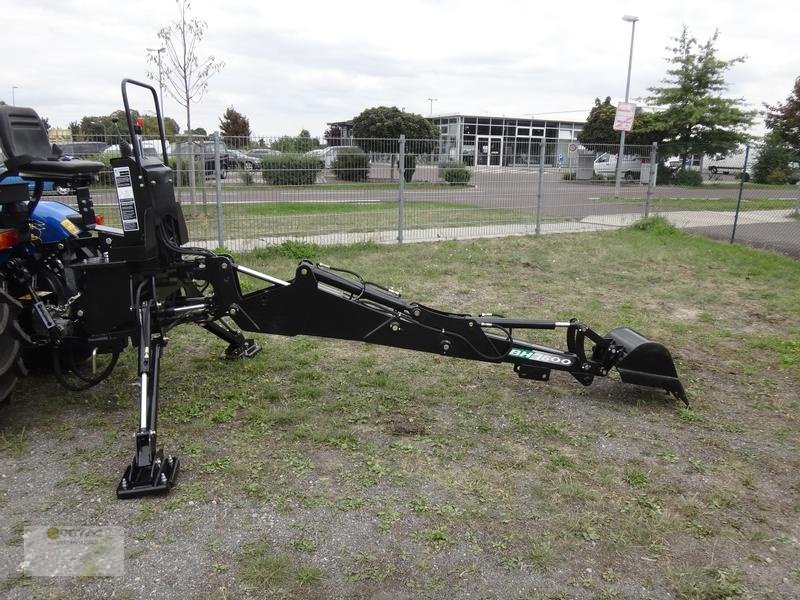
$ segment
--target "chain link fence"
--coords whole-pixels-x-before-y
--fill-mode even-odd
[[[312,137],[260,137],[219,139],[214,135],[175,138],[169,145],[169,162],[175,172],[176,194],[184,209],[193,244],[244,251],[297,239],[322,245],[367,242],[390,243],[560,232],[577,232],[623,227],[645,216],[662,215],[680,228],[719,239],[741,242],[800,257],[800,168],[793,162],[780,172],[759,170],[759,148],[745,148],[728,156],[670,157],[656,146],[628,146],[619,164],[620,184],[616,185],[618,145],[583,145],[557,140],[492,140],[455,150],[437,140],[387,139],[350,139],[337,146],[322,146]],[[109,162],[120,150],[104,136],[99,139],[82,138],[59,144],[67,155]],[[111,226],[117,221],[115,192],[109,171],[102,172],[93,193],[95,204]],[[160,142],[145,138],[144,152],[160,156]]]

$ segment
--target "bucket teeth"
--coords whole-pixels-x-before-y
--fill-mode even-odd
[[[688,406],[689,402],[682,384],[679,379],[673,360],[668,350],[662,344],[652,341],[632,329],[625,327],[619,327],[608,333],[605,337],[611,339],[617,346],[622,348],[622,356],[615,364],[623,382],[639,385],[664,389],[682,401]]]

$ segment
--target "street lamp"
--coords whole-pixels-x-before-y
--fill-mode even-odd
[[[12,106],[15,106],[15,90],[20,88],[18,87],[20,86],[12,86]]]
[[[622,16],[623,21],[630,22],[632,27],[631,32],[630,50],[625,93],[625,103],[628,103],[629,95],[633,49],[635,30],[635,25],[639,18],[635,16],[627,15]],[[618,197],[620,192],[621,165],[624,155],[625,133],[624,129],[620,134],[620,145],[616,163],[615,176],[615,196]]]
[[[436,98],[427,98],[427,99],[430,103],[430,114],[432,117],[433,102],[438,101],[438,99]]]
[[[157,61],[159,72],[159,93],[160,95],[159,100],[162,116],[162,118],[164,113],[163,96],[163,90],[162,67],[162,62],[161,55],[166,49],[167,48],[163,47],[158,48],[145,48],[149,52],[157,52]]]

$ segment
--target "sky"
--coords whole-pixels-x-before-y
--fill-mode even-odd
[[[214,131],[224,110],[231,105],[250,119],[252,133],[263,136],[297,134],[302,128],[321,136],[328,122],[350,119],[369,106],[388,105],[423,114],[470,114],[584,120],[596,97],[610,96],[615,103],[624,99],[631,27],[621,16],[637,15],[630,92],[631,99],[641,98],[666,75],[668,47],[684,25],[702,42],[719,29],[718,56],[724,59],[745,55],[747,60],[728,71],[729,96],[743,98],[751,109],[786,99],[800,70],[800,4],[795,0],[710,0],[646,2],[625,0],[550,2],[499,0],[353,0],[286,2],[247,0],[193,0],[190,13],[208,25],[197,55],[225,61],[224,67],[210,79],[205,95],[192,108],[192,125]],[[176,4],[170,0],[140,0],[128,3],[106,0],[0,0],[3,22],[0,40],[0,99],[15,104],[33,107],[54,126],[64,126],[86,115],[105,115],[122,107],[119,83],[124,77],[148,81],[147,47],[159,47],[158,30],[177,19]],[[185,126],[185,111],[165,92],[165,113]],[[141,110],[150,108],[139,95],[132,104]]]

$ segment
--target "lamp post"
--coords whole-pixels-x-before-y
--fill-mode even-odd
[[[438,99],[436,98],[427,98],[427,99],[430,103],[430,116],[432,116],[433,102],[438,101]]]
[[[622,16],[623,21],[630,22],[632,27],[631,32],[631,36],[628,67],[625,94],[625,104],[629,99],[629,93],[634,41],[635,29],[635,25],[639,18],[635,16],[627,15]],[[621,166],[624,155],[625,133],[624,129],[620,134],[620,145],[616,163],[615,176],[615,196],[618,197],[620,192]]]
[[[12,106],[15,106],[15,90],[19,88],[19,86],[12,86]]]
[[[161,55],[166,49],[164,46],[159,48],[145,48],[149,52],[153,52],[157,53],[157,61],[159,72],[159,102],[161,110],[162,118],[164,113],[163,96],[163,90],[162,67],[162,60]]]

